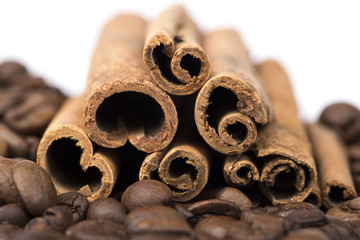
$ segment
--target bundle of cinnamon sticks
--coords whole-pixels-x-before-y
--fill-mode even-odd
[[[238,33],[232,29],[221,29],[208,33],[201,32],[182,6],[173,6],[148,22],[136,15],[119,15],[108,22],[101,34],[94,52],[85,90],[81,96],[68,99],[48,127],[39,145],[36,161],[48,171],[59,193],[78,191],[92,201],[100,197],[119,194],[130,184],[140,179],[157,179],[168,185],[173,192],[174,200],[182,202],[192,200],[206,188],[228,185],[242,190],[252,198],[266,197],[272,204],[277,205],[307,200],[328,207],[334,206],[342,201],[356,197],[347,158],[335,134],[319,123],[305,126],[299,118],[289,79],[280,64],[274,61],[267,61],[257,64],[251,63],[248,51]],[[335,165],[343,169],[343,176],[332,179]],[[329,147],[333,152],[327,152]]]

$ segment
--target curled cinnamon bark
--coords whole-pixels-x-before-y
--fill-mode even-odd
[[[306,197],[305,202],[308,202],[318,207],[319,209],[323,204],[323,199],[319,184],[319,181],[317,181],[307,198]]]
[[[258,134],[258,138],[252,148],[258,159],[258,162],[263,162],[260,178],[260,182],[259,186],[262,191],[272,202],[275,205],[302,201],[309,195],[317,180],[317,174],[314,160],[312,156],[310,145],[306,132],[302,123],[299,119],[295,100],[292,93],[290,82],[284,71],[279,64],[273,61],[265,61],[257,67],[262,78],[272,105],[274,113],[274,121],[263,128]]]
[[[92,60],[92,64],[89,73],[85,99],[84,117],[85,121],[85,129],[90,139],[101,146],[109,148],[116,148],[124,145],[128,141],[138,149],[147,152],[159,151],[167,146],[174,137],[177,127],[177,111],[169,96],[151,81],[142,61],[142,52],[146,23],[142,18],[131,15],[119,15],[109,22],[102,32]]]
[[[244,154],[240,155],[230,155],[225,158],[224,166],[223,170],[224,172],[224,177],[227,184],[231,186],[240,187],[250,187],[255,183],[259,181],[260,176],[258,168],[255,163],[253,158],[248,154]]]
[[[352,199],[356,197],[356,193],[353,180],[351,174],[350,164],[346,154],[346,151],[343,144],[334,132],[326,126],[319,123],[315,123],[308,125],[309,136],[313,144],[313,148],[316,162],[318,167],[321,191],[324,199],[324,207],[331,208],[339,204],[344,201]]]
[[[150,71],[154,82],[165,91],[171,94],[178,95],[187,95],[195,92],[202,86],[209,77],[210,73],[210,65],[208,57],[205,51],[200,46],[201,37],[196,25],[188,16],[182,6],[176,5],[163,12],[149,24],[147,37],[143,53],[144,62]]]
[[[145,158],[140,169],[139,176],[140,179],[156,179],[160,180],[169,186],[173,192],[175,201],[187,201],[197,196],[204,187],[208,181],[212,152],[211,154],[210,149],[197,133],[195,124],[193,119],[193,107],[195,103],[196,94],[185,97],[173,98],[179,113],[179,129],[172,144],[166,149],[162,151],[152,153]]]
[[[254,70],[248,59],[248,53],[239,36],[234,30],[220,30],[207,35],[204,40],[204,46],[209,55],[212,65],[212,75],[211,79],[207,81],[201,89],[196,100],[195,111],[195,121],[200,134],[207,143],[215,150],[224,154],[240,154],[247,150],[256,139],[257,135],[257,128],[256,124],[266,124],[271,117],[270,105],[268,99]]]
[[[81,193],[91,201],[101,197],[107,197],[110,193],[116,181],[118,172],[118,164],[114,150],[98,148],[94,151],[93,145],[87,136],[84,129],[82,114],[81,110],[83,106],[83,97],[76,97],[78,98],[69,99],[62,107],[48,127],[39,145],[37,155],[37,163],[45,169],[50,175],[59,194],[72,191],[77,191]]]

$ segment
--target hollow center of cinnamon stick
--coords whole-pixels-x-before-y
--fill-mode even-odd
[[[160,45],[154,48],[152,56],[156,65],[158,66],[162,76],[170,82],[177,84],[178,84],[182,83],[176,78],[171,69],[171,58],[165,54],[164,53],[164,48],[165,48],[163,44],[160,44]],[[189,54],[186,54],[181,60],[180,62],[180,66],[189,73],[191,77],[197,76],[200,74],[201,66],[201,60]]]
[[[69,138],[60,138],[60,139],[53,141],[49,147],[46,155],[47,161],[47,170],[54,180],[57,183],[67,190],[78,190],[82,187],[88,185],[92,191],[96,191],[100,188],[101,184],[101,173],[98,169],[94,167],[90,167],[84,172],[80,165],[80,160],[83,150],[81,147],[77,146],[77,140],[73,140]]]
[[[96,123],[99,129],[108,133],[113,133],[117,131],[123,131],[125,127],[127,131],[132,134],[145,135],[146,138],[155,138],[160,134],[164,124],[165,117],[160,105],[151,97],[142,93],[131,91],[128,92],[116,93],[105,99],[98,109],[96,115]]]
[[[251,170],[247,167],[242,167],[238,169],[236,173],[236,174],[240,179],[249,180],[252,178],[251,175]]]
[[[201,66],[201,61],[197,58],[189,54],[186,54],[181,60],[180,65],[184,70],[188,71],[191,77],[197,76],[200,74]]]
[[[178,178],[185,174],[187,174],[193,182],[194,181],[195,181],[198,173],[197,169],[191,164],[186,163],[186,162],[188,159],[189,158],[184,158],[178,157],[180,158],[176,158],[171,162],[169,170],[169,175],[173,178]]]
[[[339,203],[347,199],[344,198],[344,192],[346,189],[342,187],[336,186],[331,186],[328,195],[330,201],[334,203]]]
[[[226,128],[226,130],[231,137],[236,141],[238,142],[242,142],[246,137],[248,133],[245,125],[239,122],[235,122],[237,123],[229,125]]]

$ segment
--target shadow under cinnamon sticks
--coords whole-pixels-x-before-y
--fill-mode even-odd
[[[71,191],[77,191],[81,193],[91,201],[101,197],[106,197],[110,194],[118,176],[119,165],[116,150],[110,149],[106,149],[94,146],[87,136],[84,129],[82,116],[83,96],[75,98],[68,99],[51,122],[39,144],[37,155],[37,163],[45,169],[50,175],[59,194]]]
[[[270,104],[261,82],[248,58],[248,52],[238,34],[233,30],[224,29],[216,31],[207,35],[204,39],[204,46],[210,58],[212,66],[212,73],[211,77],[204,85],[199,92],[196,102],[195,109],[195,122],[200,134],[203,138],[212,148],[221,153],[226,154],[240,154],[246,151],[255,141],[257,137],[257,131],[258,125],[265,125],[271,118],[271,113]]]
[[[153,80],[160,88],[169,93],[175,95],[188,95],[193,93],[201,87],[209,77],[210,73],[210,63],[207,54],[201,47],[201,35],[195,24],[186,13],[183,7],[179,5],[176,5],[163,12],[150,22],[143,52],[144,61],[150,72]]]
[[[285,204],[291,202],[298,202],[302,201],[309,195],[317,180],[317,173],[315,163],[312,156],[310,143],[307,137],[305,129],[302,123],[299,119],[295,100],[293,96],[290,83],[286,74],[279,64],[273,61],[265,61],[257,66],[272,105],[274,113],[274,121],[268,124],[259,131],[258,137],[251,149],[255,154],[261,170],[259,187],[264,194],[271,200],[274,205]]]
[[[150,154],[145,158],[140,170],[139,175],[139,179],[156,179],[164,182],[172,189],[175,201],[187,201],[197,196],[207,183],[210,171],[210,166],[213,156],[212,151],[201,138],[198,133],[195,126],[193,114],[193,109],[195,101],[196,95],[194,94],[186,97],[175,97],[173,98],[179,113],[179,129],[172,144],[167,148],[161,151]]]
[[[166,147],[171,141],[176,133],[178,120],[176,109],[170,97],[162,90],[152,82],[142,60],[142,52],[144,44],[146,23],[142,18],[132,15],[119,15],[110,21],[104,28],[93,56],[92,62],[89,72],[85,95],[84,118],[86,131],[91,140],[101,146],[108,148],[117,148],[123,146],[128,141],[139,150],[146,152],[158,151]]]

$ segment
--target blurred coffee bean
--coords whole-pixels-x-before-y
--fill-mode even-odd
[[[169,187],[160,181],[147,179],[148,180],[142,180],[134,183],[127,188],[123,194],[121,199],[121,203],[125,206],[128,211],[130,211],[136,208],[145,206],[150,205],[166,205],[170,203],[173,197],[173,193]]]
[[[19,160],[12,159],[1,157],[0,158],[0,170],[1,168],[0,175],[0,205],[12,203],[20,203],[23,201],[22,200],[16,186],[12,176],[12,172],[11,168],[14,164],[18,162]]]
[[[330,209],[326,212],[326,214],[336,216],[342,219],[355,218],[360,218],[360,197],[357,197],[357,198],[350,200],[346,201],[335,207]]]
[[[239,235],[249,235],[251,231],[247,222],[243,221],[238,221],[230,217],[224,216],[210,216],[204,218],[198,222],[194,228],[194,231],[197,233],[203,232],[208,234],[219,239],[227,239],[231,237],[227,235],[230,232],[236,232],[234,231],[230,231],[231,228],[235,228],[237,233],[242,233]]]
[[[297,229],[313,227],[319,227],[323,226],[328,223],[324,213],[319,209],[300,209],[302,210],[293,211],[288,214],[287,215],[284,220],[284,226],[286,231],[289,232]]]
[[[195,217],[199,218],[205,215],[222,215],[232,217],[236,219],[240,219],[241,211],[239,207],[233,203],[225,200],[215,199],[208,199],[210,200],[205,200],[187,204],[187,208]]]
[[[6,156],[13,157],[24,157],[28,155],[29,150],[29,146],[28,144],[23,137],[18,134],[12,130],[6,125],[5,124],[0,122],[0,138],[1,138],[7,142],[8,148],[8,155]]]
[[[315,228],[307,228],[303,229],[298,229],[287,234],[282,240],[330,240],[333,238],[327,237],[329,236],[319,229]]]
[[[353,161],[351,164],[351,170],[354,175],[360,175],[360,161]]]
[[[56,231],[49,223],[45,218],[41,217],[36,217],[32,219],[26,224],[24,230],[29,231],[50,231],[48,232]]]
[[[360,143],[355,143],[357,144],[351,144],[346,146],[347,150],[347,153],[350,159],[350,160],[359,162],[360,160]]]
[[[12,238],[12,236],[15,232],[19,231],[23,231],[22,228],[21,228],[18,226],[10,224],[0,224],[0,239],[3,240],[11,240],[15,238]]]
[[[29,160],[36,162],[37,152],[38,147],[40,139],[38,137],[34,136],[27,136],[26,138],[25,136],[25,140],[28,144],[29,148],[27,158]]]
[[[218,191],[218,192],[216,196],[217,199],[224,200],[228,201],[233,203],[239,207],[241,211],[245,211],[250,209],[252,205],[252,203],[250,199],[243,193],[239,190],[235,188],[229,187],[225,187]]]
[[[65,97],[59,90],[52,88],[45,88],[47,89],[34,90],[29,92],[23,97],[22,101],[15,106],[8,110],[3,116],[3,120],[6,124],[19,133],[24,134],[38,134],[43,131],[44,131],[47,126],[65,99]]]
[[[325,225],[319,228],[317,228],[327,234],[327,236],[331,238],[332,239],[339,239],[337,240],[346,239],[357,239],[354,231],[350,224],[343,220],[337,217],[328,215],[326,216],[328,223],[328,224]]]
[[[360,141],[360,116],[357,117],[357,118],[348,125],[344,131],[343,138],[344,141],[348,144],[355,143],[359,143]]]
[[[115,222],[120,224],[124,222],[126,215],[126,210],[124,206],[118,201],[112,198],[101,198],[97,199],[91,203],[88,209],[87,216],[88,219],[101,220],[107,220]]]
[[[280,207],[277,211],[273,213],[277,214],[277,215],[285,217],[294,212],[305,211],[319,211],[319,208],[312,204],[307,202],[293,202],[291,203],[285,204],[281,206]]]
[[[343,132],[347,126],[357,118],[360,116],[360,114],[359,110],[355,107],[347,103],[335,103],[325,108],[322,112],[320,117],[320,121],[326,125],[332,128],[336,131],[342,135]]]
[[[7,156],[8,150],[8,145],[6,141],[2,138],[0,136],[0,156],[5,157]]]
[[[23,203],[15,203],[11,204],[8,204],[0,207],[0,223],[7,223],[19,226],[20,227],[24,227],[31,218],[31,217],[27,211]]]
[[[84,220],[73,225],[68,228],[65,233],[68,238],[72,240],[115,240],[128,239],[125,229],[122,225],[112,222],[108,221],[88,220]]]
[[[169,207],[158,205],[152,205],[139,208],[136,208],[129,213],[126,218],[125,221],[126,230],[132,235],[138,235],[152,233],[172,233],[180,235],[191,236],[191,228],[185,220],[183,216],[176,210]]]
[[[27,71],[25,67],[19,63],[14,61],[8,61],[1,64],[0,65],[0,86],[11,84],[10,80],[17,75],[20,74],[26,73]]]
[[[193,236],[189,236],[179,235],[175,233],[169,233],[163,232],[165,233],[144,233],[140,235],[131,235],[131,240],[170,240],[168,239],[175,240],[201,240],[201,238]],[[204,238],[204,240],[212,240],[212,238]]]
[[[87,198],[80,193],[76,192],[66,192],[68,193],[64,193],[57,196],[57,201],[58,205],[67,205],[72,211],[74,224],[80,221],[85,219],[86,217],[89,205]]]
[[[64,205],[58,205],[49,208],[44,211],[43,217],[48,223],[51,227],[57,231],[62,232],[69,226],[73,224],[73,220],[72,211],[68,206]]]
[[[25,160],[15,163],[12,167],[12,175],[17,188],[20,195],[29,213],[30,213],[34,216],[41,216],[47,208],[56,205],[57,201],[57,196],[55,188],[53,183],[50,177],[46,171],[38,165],[31,161]]]
[[[58,232],[54,231],[50,231],[46,230],[48,231],[18,231],[12,234],[12,239],[31,240],[67,240],[69,239],[62,234]]]

